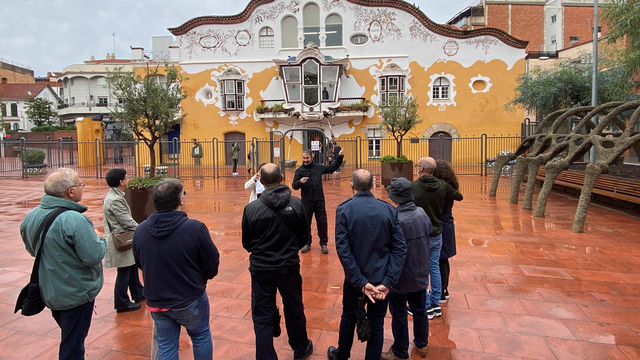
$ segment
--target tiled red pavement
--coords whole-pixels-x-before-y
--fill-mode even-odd
[[[576,200],[556,195],[550,196],[546,219],[531,218],[531,213],[508,203],[509,179],[504,177],[496,199],[487,197],[489,179],[478,177],[460,177],[465,200],[455,205],[458,255],[451,261],[450,299],[443,307],[444,316],[431,321],[429,345],[431,359],[640,359],[640,219],[594,206],[589,209],[584,235],[570,233]],[[254,357],[254,339],[250,308],[250,278],[248,270],[248,255],[241,246],[240,219],[249,193],[243,189],[244,178],[184,179],[187,196],[186,210],[189,216],[207,224],[221,253],[220,273],[209,285],[207,291],[211,300],[211,324],[216,359],[250,359]],[[0,203],[0,359],[57,359],[59,331],[48,310],[32,318],[12,314],[19,289],[26,284],[34,260],[26,252],[19,236],[19,226],[25,214],[40,202],[43,179],[1,179],[3,192]],[[313,250],[300,256],[309,336],[316,346],[311,360],[325,359],[326,348],[337,343],[341,306],[342,269],[334,250],[333,221],[337,204],[351,196],[348,179],[325,181],[330,233],[330,255],[321,255],[315,236]],[[118,314],[113,310],[114,269],[105,269],[105,284],[96,301],[96,312],[86,344],[88,359],[148,359],[150,355],[151,318],[147,310]],[[101,200],[108,189],[102,180],[85,178],[84,204],[90,208],[87,214],[102,232]],[[274,342],[281,359],[293,358],[284,327],[283,335]],[[181,359],[192,359],[191,344],[184,331],[180,343]],[[391,344],[390,317],[385,322],[385,352]],[[364,345],[356,342],[352,359],[363,359]],[[378,185],[373,191],[376,196],[387,199],[386,193]],[[420,358],[413,351],[412,359]]]

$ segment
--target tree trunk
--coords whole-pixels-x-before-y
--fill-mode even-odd
[[[533,200],[532,200],[535,188],[535,183],[538,169],[541,161],[534,159],[530,159],[528,164],[528,178],[526,186],[525,194],[523,202],[523,210],[532,210],[532,204]]]
[[[572,228],[572,233],[584,233],[584,225],[591,196],[596,181],[602,172],[602,168],[595,163],[588,163],[585,172],[585,181],[580,196]]]
[[[518,204],[518,201],[520,186],[525,173],[526,165],[522,158],[518,158],[516,161],[516,173],[512,181],[511,188],[510,204]]]
[[[498,155],[494,164],[493,171],[493,176],[490,190],[489,195],[491,198],[496,196],[497,189],[499,182],[502,169],[507,163],[515,158],[515,154],[508,155]]]
[[[403,156],[402,155],[402,139],[401,137],[398,141],[397,139],[397,157]]]
[[[551,166],[553,167],[546,166],[545,179],[542,187],[539,193],[534,212],[533,217],[541,218],[545,217],[546,204],[555,180],[560,173],[564,170],[558,166]]]
[[[150,177],[154,177],[155,175],[156,163],[155,144],[148,146],[149,150],[150,160],[150,170],[149,175]]]

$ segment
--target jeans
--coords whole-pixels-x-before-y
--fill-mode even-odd
[[[280,292],[283,302],[285,322],[290,345],[294,353],[294,358],[302,358],[309,343],[306,327],[306,320],[302,298],[302,279],[298,265],[279,272],[264,272],[251,274],[251,286],[252,290],[251,303],[252,315],[256,340],[256,359],[260,360],[267,359],[278,359],[273,343],[274,322],[273,320],[277,310],[276,305],[276,291]]]
[[[303,205],[306,211],[309,228],[309,232],[311,235],[311,225],[314,212],[315,213],[317,228],[318,236],[320,240],[320,245],[327,245],[328,241],[328,230],[326,209],[324,200],[309,202],[303,200]],[[307,245],[311,246],[312,238],[310,234]]]
[[[343,310],[340,324],[339,333],[338,348],[334,353],[337,360],[345,360],[350,358],[357,318],[356,311],[358,307],[358,297],[362,294],[360,290],[356,288],[345,280],[343,291]],[[367,301],[366,310],[371,326],[371,335],[367,343],[365,360],[379,360],[382,352],[384,337],[384,318],[386,314],[389,297],[382,301],[376,300],[375,305]]]
[[[117,275],[114,288],[114,305],[115,309],[122,309],[130,305],[131,301],[141,298],[143,295],[143,287],[140,282],[138,269],[136,265],[132,265],[132,266],[117,268]],[[131,294],[131,300],[128,295],[127,288]]]
[[[430,236],[429,255],[430,281],[431,292],[429,301],[426,301],[426,307],[434,306],[438,306],[442,292],[442,285],[439,264],[440,253],[442,245],[442,233],[435,236]]]
[[[158,348],[158,360],[173,360],[178,358],[179,341],[181,326],[185,327],[193,343],[193,352],[195,360],[209,360],[213,359],[213,346],[209,324],[209,316],[210,312],[208,295],[204,292],[199,298],[183,308],[175,309],[171,309],[165,312],[151,312],[157,332]]]
[[[232,159],[233,161],[233,173],[235,174],[237,171],[237,167],[238,159]]]
[[[426,289],[420,291],[406,294],[390,294],[389,299],[389,309],[392,316],[392,329],[394,342],[391,348],[394,354],[400,358],[409,358],[408,347],[409,349],[409,341],[407,311],[407,301],[413,314],[413,325],[414,343],[416,347],[423,348],[427,346],[428,340],[428,332],[429,326],[426,313],[426,309],[423,305],[426,301]]]
[[[450,272],[450,268],[449,259],[447,258],[440,258],[439,261],[439,267],[441,275],[442,287],[443,291],[448,289],[449,280]]]
[[[89,330],[91,322],[94,306],[94,300],[71,309],[65,310],[51,310],[52,315],[58,325],[61,329],[61,340],[59,348],[59,360],[84,360],[85,350],[84,342]]]

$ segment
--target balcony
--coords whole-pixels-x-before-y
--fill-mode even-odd
[[[335,103],[323,102],[321,105],[322,112],[312,112],[310,118],[317,120],[316,116],[323,117],[325,112],[330,112],[335,116],[364,116],[369,109],[370,105],[368,101],[364,98],[338,98],[338,107]],[[300,117],[300,112],[296,109],[299,109],[299,103],[286,104],[284,99],[279,99],[275,100],[261,100],[261,104],[255,109],[260,118],[283,118]],[[285,105],[291,106],[287,109]]]

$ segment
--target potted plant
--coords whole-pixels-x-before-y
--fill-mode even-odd
[[[396,141],[396,156],[392,156],[388,155],[381,158],[381,174],[383,186],[390,186],[392,178],[403,177],[413,181],[413,162],[402,155],[402,140],[414,127],[422,122],[418,113],[418,105],[416,101],[413,97],[398,98],[392,97],[387,102],[382,104],[378,110],[382,119],[381,127],[385,128],[393,137]]]
[[[44,151],[36,149],[29,149],[21,154],[21,159],[23,163],[23,166],[28,174],[42,175],[47,173],[47,165],[48,164],[44,163],[45,155]]]
[[[262,105],[258,105],[257,107],[256,105],[256,112],[260,114],[267,113],[267,112],[271,112],[271,108],[267,107],[269,106]]]
[[[151,195],[153,188],[156,184],[167,177],[165,176],[155,176],[153,177],[134,177],[129,182],[128,188],[125,192],[125,199],[130,206],[132,216],[135,221],[139,223],[147,219],[155,210]]]

